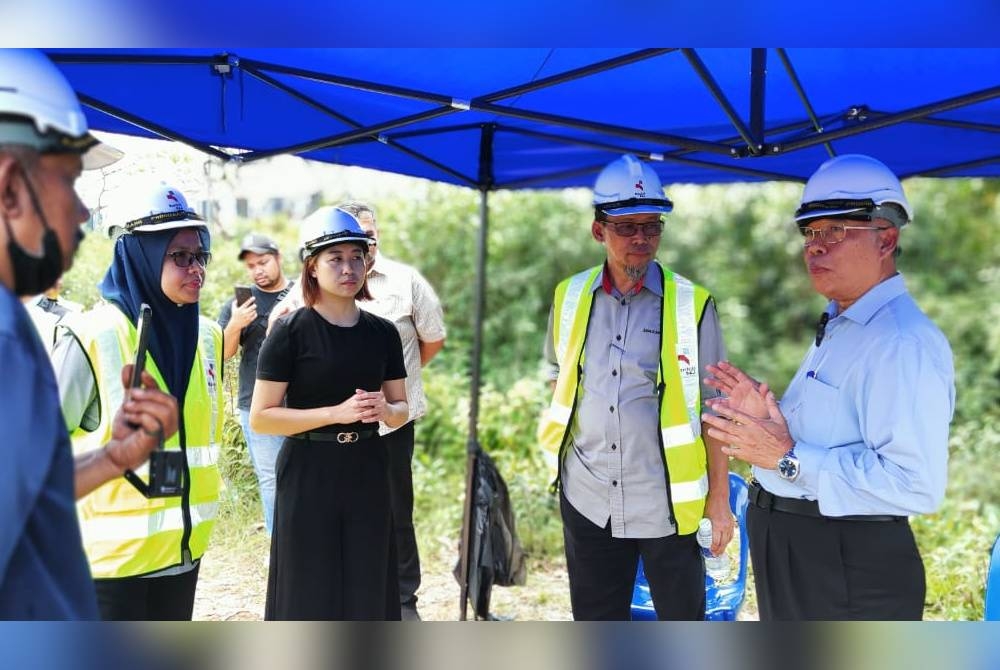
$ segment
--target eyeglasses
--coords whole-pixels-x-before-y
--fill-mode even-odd
[[[180,268],[188,268],[193,262],[197,262],[199,266],[203,268],[207,266],[211,260],[212,256],[211,252],[203,251],[192,252],[184,250],[178,250],[166,253],[167,257],[171,258],[175,265]]]
[[[374,231],[365,231],[365,235],[368,239],[368,244],[370,247],[374,247],[378,245],[377,239],[376,241]]]
[[[616,235],[623,237],[634,237],[640,228],[646,237],[655,237],[661,235],[664,228],[664,221],[660,220],[655,222],[641,223],[627,222],[619,223],[615,223],[605,219],[602,223],[613,230]]]
[[[830,244],[836,244],[842,242],[846,237],[848,230],[875,230],[880,231],[889,229],[891,227],[883,226],[851,226],[839,224],[833,224],[821,229],[815,229],[804,226],[798,228],[804,239],[804,244],[808,245],[816,241],[817,237],[825,243]]]

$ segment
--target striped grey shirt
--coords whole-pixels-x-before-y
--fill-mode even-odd
[[[360,303],[361,308],[395,323],[401,338],[407,375],[405,382],[410,421],[418,419],[426,413],[427,402],[422,383],[419,341],[434,342],[445,339],[446,332],[440,300],[427,280],[414,267],[386,258],[380,251],[368,275],[368,286],[374,300]],[[381,423],[380,434],[385,434],[393,431]]]

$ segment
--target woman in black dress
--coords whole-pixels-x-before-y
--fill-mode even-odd
[[[251,427],[257,432],[286,435],[276,466],[277,486],[265,618],[269,620],[378,620],[399,618],[385,447],[378,435],[379,420],[396,427],[407,420],[404,361],[399,333],[391,322],[360,309],[356,300],[371,299],[365,282],[368,239],[355,218],[343,210],[325,206],[304,220],[300,234],[303,269],[301,285],[306,307],[279,319],[261,348],[250,414]]]

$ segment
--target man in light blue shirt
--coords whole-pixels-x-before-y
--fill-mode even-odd
[[[814,342],[779,405],[764,384],[758,384],[730,363],[709,367],[716,379],[707,382],[729,396],[710,404],[719,416],[705,415],[711,435],[730,445],[723,451],[753,465],[748,527],[761,619],[921,619],[926,588],[924,567],[906,517],[935,511],[943,499],[946,483],[949,426],[954,408],[954,375],[951,350],[946,338],[913,301],[895,267],[900,230],[913,216],[898,179],[882,163],[864,155],[845,155],[826,161],[808,181],[796,218],[805,239],[804,257],[814,288],[830,301],[820,320]]]

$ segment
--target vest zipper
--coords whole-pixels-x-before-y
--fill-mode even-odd
[[[181,402],[178,407],[179,417],[179,444],[184,456],[185,475],[181,499],[181,508],[184,527],[180,545],[182,565],[186,563],[191,556],[189,543],[192,530],[192,523],[190,507],[191,479],[190,468],[187,457],[186,448],[186,435],[183,403]]]

